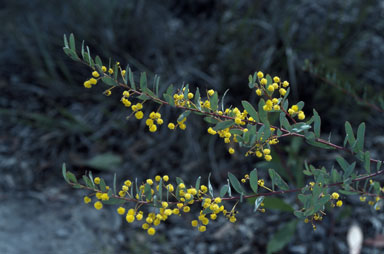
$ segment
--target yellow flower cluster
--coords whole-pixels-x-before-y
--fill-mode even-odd
[[[271,81],[270,83],[269,83],[267,78],[264,77],[264,73],[260,71],[257,74],[258,81],[255,85],[256,89],[256,93],[259,97],[260,96],[266,95],[268,98],[263,108],[265,111],[280,110],[280,106],[279,105],[281,101],[281,98],[285,96],[286,92],[286,88],[290,85],[288,81],[284,81],[282,82],[279,77],[275,76]],[[276,98],[273,97],[275,91],[278,91],[280,99]]]
[[[300,108],[296,105],[292,105],[291,108],[288,109],[288,113],[293,116],[296,116],[297,115],[299,120],[303,120],[305,119],[305,115],[303,111],[298,109]]]
[[[336,203],[331,203],[332,208],[333,207],[338,206],[336,207],[341,207],[343,204],[342,200],[339,200],[340,196],[337,192],[333,192],[331,195],[331,199],[336,201],[334,202]]]
[[[181,130],[185,130],[187,127],[185,123],[187,119],[186,116],[183,120],[179,121],[178,120],[176,125],[173,123],[169,123],[168,126],[169,129],[172,130],[176,129],[178,126]]]
[[[98,77],[99,75],[97,71],[94,71],[92,74],[94,77],[90,78],[90,79],[85,81],[83,84],[85,88],[90,88],[93,86],[91,85],[96,85],[98,81],[98,79],[94,78],[96,76]]]
[[[193,220],[191,223],[193,227],[197,227],[200,232],[204,232],[210,220],[216,220],[219,214],[223,214],[231,223],[236,221],[236,212],[234,208],[230,211],[225,210],[221,197],[211,198],[207,193],[209,188],[204,185],[200,185],[198,190],[194,187],[187,187],[183,182],[179,182],[176,186],[168,182],[170,178],[166,175],[162,176],[158,175],[153,179],[147,179],[138,187],[139,193],[133,196],[133,183],[129,180],[125,180],[118,193],[118,196],[98,190],[92,195],[95,195],[97,200],[94,204],[95,209],[99,210],[103,208],[103,202],[117,198],[129,201],[136,200],[136,207],[127,209],[124,205],[120,205],[116,210],[119,215],[125,215],[126,222],[131,223],[138,221],[143,221],[141,227],[150,235],[156,234],[156,227],[173,215],[179,216],[183,213],[189,213],[191,210],[191,205],[197,203],[201,203],[201,210],[197,220]],[[156,200],[155,197],[159,192],[160,187],[163,192],[167,191],[167,201]],[[145,203],[151,203],[157,208],[147,213],[140,209]],[[91,202],[91,197],[85,196],[83,201],[87,204]],[[99,186],[102,180],[96,176],[94,183]],[[177,201],[168,201],[168,196],[176,200]],[[107,185],[105,187],[107,191],[110,189]],[[150,197],[148,197],[148,191],[150,191]]]
[[[146,119],[146,124],[148,127],[150,132],[156,132],[157,130],[157,125],[162,125],[163,123],[163,119],[161,118],[161,114],[158,112],[152,112],[149,114],[149,118]]]

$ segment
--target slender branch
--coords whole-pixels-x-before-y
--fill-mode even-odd
[[[235,120],[235,118],[230,116],[222,115],[212,112],[208,112],[200,110],[196,108],[191,108],[183,106],[178,105],[174,105],[175,107],[183,110],[187,110],[210,116],[220,119]],[[119,86],[130,90],[139,95],[144,95],[148,97],[152,100],[157,102],[163,105],[169,105],[168,102],[144,92],[143,91],[135,90],[128,86],[115,80]],[[353,152],[346,148],[332,143],[326,140],[320,138],[316,138],[315,141],[329,146],[334,148],[340,150],[353,154]],[[270,125],[276,129],[280,129],[284,134],[279,137],[295,136],[302,138],[306,137],[302,134],[291,132],[283,128]],[[245,120],[247,123],[251,124],[264,125],[264,123]],[[378,163],[380,162],[380,160],[371,158],[370,159],[371,162]],[[85,61],[80,60],[80,62],[88,66],[89,66]],[[106,76],[113,78],[108,75],[104,73],[101,73]],[[286,114],[290,115],[287,112]]]
[[[305,187],[301,187],[303,188],[298,188],[287,190],[273,191],[266,193],[261,193],[249,195],[244,195],[242,198],[246,199],[263,196],[265,197],[270,196],[282,194],[298,192],[302,191]],[[112,193],[111,197],[117,199],[123,200],[129,202],[135,202],[139,204],[147,204],[154,203],[151,201],[147,201],[139,200],[131,198],[126,198]],[[384,170],[383,170],[367,175],[358,177],[352,180],[352,182],[357,182],[375,177],[384,174]],[[83,185],[78,183],[74,183],[70,182],[69,184],[72,186],[81,186],[82,189],[84,189],[96,192],[101,192],[100,190]],[[339,182],[331,184],[325,185],[325,187],[330,187],[339,186],[345,183],[343,182]],[[222,200],[240,200],[241,196],[236,196],[234,197],[222,198]],[[170,201],[169,204],[174,204],[179,203],[178,201]],[[372,196],[379,196],[380,198],[384,198],[383,196],[372,194],[369,195]],[[201,199],[197,199],[199,200],[194,200],[194,202],[200,202],[204,201]],[[356,191],[356,193],[360,193],[362,192]]]
[[[312,76],[320,80],[326,84],[334,87],[338,89],[343,93],[347,95],[352,96],[354,100],[358,101],[358,102],[371,108],[372,109],[382,113],[384,113],[384,110],[379,107],[378,106],[367,101],[360,97],[354,93],[338,85],[326,78],[324,78],[324,77],[314,73],[312,71],[308,69],[305,69],[303,70],[309,72]]]

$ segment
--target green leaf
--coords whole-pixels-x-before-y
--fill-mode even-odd
[[[332,183],[336,183],[341,181],[341,177],[337,170],[333,168],[332,167],[331,173],[331,177]]]
[[[306,141],[310,141],[314,142],[316,140],[315,135],[313,132],[308,132],[304,134]]]
[[[378,161],[376,167],[376,171],[379,171],[381,167],[382,163],[382,161]]]
[[[326,195],[324,196],[319,199],[315,201],[314,210],[316,212],[320,210],[323,210],[324,208],[324,206],[330,199],[331,198],[330,195]]]
[[[84,162],[84,165],[100,170],[111,170],[114,168],[118,167],[122,162],[122,157],[116,154],[112,153],[106,153],[102,154],[99,154]]]
[[[111,205],[124,204],[125,202],[125,200],[111,197],[112,198],[108,198],[110,199],[108,200],[101,201],[105,204]]]
[[[106,186],[106,184],[103,178],[100,179],[100,185],[99,183],[100,189],[102,192],[106,192],[107,191]]]
[[[350,177],[350,176],[353,172],[354,168],[355,170],[356,162],[353,162],[353,163],[349,165],[345,171],[345,174],[344,172],[343,178],[344,180]]]
[[[116,81],[111,78],[109,76],[105,76],[100,79],[107,85],[111,86],[115,86],[117,85]]]
[[[230,131],[228,131],[232,134],[237,135],[242,135],[243,133],[243,131],[239,129],[230,129]]]
[[[182,89],[185,101],[186,100],[188,99],[189,85],[190,84],[186,84]]]
[[[195,186],[195,190],[196,188],[197,192],[199,192],[201,180],[201,176],[199,176],[196,181]]]
[[[151,98],[144,94],[140,94],[142,95],[135,97],[138,99],[142,100],[143,101],[148,100]],[[149,91],[148,89],[147,92]]]
[[[231,184],[236,191],[237,192],[240,194],[245,194],[245,191],[241,185],[239,181],[232,173],[228,172],[228,177],[230,181]]]
[[[258,192],[258,177],[257,170],[256,168],[252,170],[250,174],[250,182],[249,180],[251,188],[256,195]]]
[[[119,72],[118,70],[118,66],[119,65],[115,64],[113,70],[113,79],[116,80],[117,80]]]
[[[312,200],[312,195],[306,195],[300,194],[299,193],[298,198],[301,202],[303,204],[304,208],[308,208],[310,204],[311,198]]]
[[[82,42],[81,50],[81,54],[84,59],[85,48],[84,47],[84,39]]]
[[[152,199],[151,187],[147,182],[144,187],[144,192],[145,198],[148,202],[149,201]]]
[[[159,197],[160,203],[162,201],[162,197],[163,183],[163,179],[161,178],[158,185],[159,187],[158,194],[159,192]]]
[[[220,190],[220,197],[223,198],[226,194],[228,191],[229,187],[227,184],[223,186],[222,187]]]
[[[214,111],[217,111],[218,107],[218,95],[216,91],[215,91],[213,95],[214,96],[212,96],[209,98],[210,102],[211,109]]]
[[[289,188],[288,184],[287,184],[275,170],[270,168],[268,171],[272,181],[272,188],[275,185],[281,189],[284,190],[288,190]]]
[[[307,130],[311,128],[311,126],[305,123],[301,122],[299,123],[295,123],[297,124],[292,125],[292,132],[300,133],[301,132]],[[315,137],[314,135],[313,137]]]
[[[94,188],[96,188],[95,184],[94,183],[92,172],[90,170],[89,175],[89,177],[93,184]]]
[[[156,74],[154,79],[155,87],[155,91],[156,97],[159,97],[159,91],[160,77],[157,75]]]
[[[255,87],[255,83],[254,83],[252,75],[249,75],[249,84],[248,84],[251,89]]]
[[[86,45],[87,51],[87,53],[84,53],[84,58],[86,59],[84,59],[88,64],[89,65],[93,68],[94,66],[94,62],[91,56],[89,47],[87,46]]]
[[[145,72],[142,72],[140,76],[140,87],[141,91],[146,92],[147,92],[147,77]]]
[[[224,113],[224,99],[226,95],[229,90],[228,88],[224,93],[221,100],[221,109]]]
[[[335,149],[335,148],[326,144],[318,142],[313,140],[308,140],[307,138],[306,142],[311,145],[317,147],[324,149],[328,149],[332,150]],[[310,133],[314,134],[311,132],[310,132]]]
[[[337,191],[344,195],[354,195],[359,194],[357,192],[344,190],[342,189],[340,189]]]
[[[136,177],[135,180],[135,185],[136,195],[137,193],[140,199],[141,199],[141,195],[140,191],[138,187],[138,182]],[[132,187],[131,190],[133,189]],[[132,194],[131,196],[133,196]]]
[[[259,122],[259,117],[257,112],[253,106],[247,101],[244,100],[241,102],[244,108],[253,119],[257,122]]]
[[[264,111],[263,107],[265,104],[265,103],[264,99],[260,99],[258,106],[259,117],[261,122],[265,124],[266,123],[268,122],[268,116],[266,111]]]
[[[320,134],[321,123],[321,119],[316,110],[314,109],[313,108],[314,126],[314,132],[316,137],[319,138],[321,133]]]
[[[172,106],[176,105],[174,103],[173,94],[174,88],[172,84],[167,88],[166,93],[163,94],[164,99]]]
[[[265,197],[263,196],[259,196],[261,197],[257,197],[255,200],[254,211],[255,213],[257,210],[263,202]]]
[[[62,165],[62,173],[64,180],[68,183],[70,183],[68,178],[67,177],[66,171],[67,173],[66,169],[66,165],[64,162]]]
[[[340,166],[343,170],[344,171],[346,171],[349,165],[349,163],[342,157],[338,156],[336,159],[336,160]]]
[[[69,46],[66,34],[64,34],[64,46],[67,48],[69,48]]]
[[[181,114],[180,115],[177,120],[177,122],[181,122],[182,121],[189,116],[191,112],[190,110],[187,110]]]
[[[72,60],[76,61],[80,60],[79,59],[77,55],[76,52],[75,52],[69,48],[65,47],[63,49],[65,54],[71,58]]]
[[[92,182],[86,175],[82,175],[84,176],[82,177],[87,187],[92,188],[94,187]]]
[[[347,137],[348,143],[349,143],[351,147],[356,141],[353,131],[351,124],[347,121],[345,123],[345,129]]]
[[[199,89],[197,86],[195,95],[194,99],[196,107],[200,110],[201,110],[200,99],[200,94]]]
[[[103,65],[101,58],[97,55],[95,58],[95,63],[101,68]]]
[[[69,45],[71,50],[75,52],[76,52],[75,41],[75,39],[73,33],[71,33],[69,39]]]
[[[299,219],[302,220],[306,218],[306,216],[304,216],[304,212],[298,211],[294,211],[294,215]]]
[[[212,117],[204,117],[204,120],[209,123],[214,124],[216,124],[220,121]]]
[[[136,90],[136,86],[134,81],[134,77],[132,72],[130,68],[131,67],[128,67],[129,81],[130,85],[133,90]]]
[[[364,122],[360,124],[358,128],[357,135],[357,147],[356,145],[357,151],[363,151],[364,147],[365,129],[365,124]]]
[[[267,252],[268,254],[280,251],[281,250],[290,242],[295,234],[296,227],[297,223],[296,219],[287,223],[277,231],[275,235],[270,239],[267,245]]]
[[[219,122],[212,128],[216,131],[222,130],[230,127],[234,125],[234,121],[232,120],[227,120],[225,121]]]
[[[180,185],[182,182],[184,185],[184,182],[181,178],[177,177],[176,176],[176,181],[177,185]]]
[[[291,131],[292,129],[292,128],[284,112],[281,112],[280,115],[280,126],[281,128],[285,128],[286,130]]]
[[[212,173],[209,173],[208,180],[208,190],[212,198],[214,197],[213,190],[213,188],[210,180],[211,174]]]
[[[267,121],[264,125],[265,129],[264,127],[263,136],[262,134],[263,141],[266,140],[268,140],[269,139],[271,135],[270,126],[269,122]]]
[[[371,172],[370,165],[370,152],[368,151],[367,150],[364,154],[364,167],[368,174],[372,173]]]
[[[266,197],[264,200],[264,206],[266,209],[270,209],[282,211],[287,212],[292,212],[295,210],[290,205],[286,203],[283,199],[275,197]]]
[[[116,196],[117,192],[117,189],[116,184],[117,186],[116,182],[117,178],[116,180],[116,173],[114,174],[113,183],[113,192]]]
[[[298,106],[298,110],[302,110],[302,109],[304,106],[304,102],[302,101],[298,102],[296,105]]]
[[[227,177],[228,194],[230,198],[231,196],[232,198],[231,188],[229,179]]]
[[[66,177],[70,183],[77,183],[77,179],[74,174],[68,171],[67,173],[66,171]]]

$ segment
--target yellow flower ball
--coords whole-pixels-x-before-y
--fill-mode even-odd
[[[339,194],[337,192],[333,192],[331,195],[332,199],[338,199],[339,198]]]
[[[197,227],[198,225],[198,221],[197,220],[193,220],[192,219],[191,224],[193,227]]]
[[[305,118],[305,114],[302,112],[298,114],[298,119],[300,120],[304,120]]]
[[[100,201],[98,201],[94,203],[95,210],[96,209],[98,210],[102,209],[103,205]]]
[[[134,215],[130,214],[127,214],[126,216],[126,220],[129,224],[130,223],[134,222],[135,219]]]
[[[168,126],[169,129],[174,130],[175,128],[175,124],[171,123],[169,123]]]
[[[101,75],[96,71],[93,71],[92,74],[93,77],[97,78]]]
[[[206,230],[206,226],[199,226],[198,229],[200,232],[205,232]]]
[[[98,177],[95,177],[94,180],[95,185],[96,184],[100,184],[100,180],[102,180]]]
[[[90,198],[87,196],[85,196],[84,199],[84,203],[87,204],[91,202],[91,198]]]
[[[150,227],[147,232],[149,236],[150,235],[154,235],[156,232],[155,228],[151,227]]]
[[[152,132],[156,132],[157,131],[157,127],[154,123],[153,125],[149,127],[149,131]]]
[[[83,84],[85,88],[91,88],[92,86],[91,82],[88,80],[83,83]]]
[[[144,115],[142,111],[137,111],[135,114],[136,119],[140,120],[141,119],[142,119]]]
[[[121,207],[117,208],[117,212],[120,216],[121,215],[125,214],[125,208],[124,207]]]

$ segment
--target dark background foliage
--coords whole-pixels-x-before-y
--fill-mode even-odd
[[[98,54],[104,59],[111,58],[131,66],[136,71],[146,71],[151,75],[159,73],[164,90],[168,84],[180,85],[185,82],[203,89],[213,88],[222,94],[229,89],[225,104],[240,106],[240,98],[255,102],[257,97],[247,87],[247,75],[259,70],[288,79],[292,86],[291,101],[303,100],[306,104],[304,111],[310,116],[314,107],[322,117],[324,134],[332,131],[332,141],[342,144],[344,123],[347,119],[356,127],[362,120],[367,123],[367,145],[373,158],[381,159],[384,142],[382,113],[357,103],[352,97],[325,83],[320,79],[330,74],[371,103],[378,103],[377,96],[383,91],[384,27],[384,7],[381,1],[266,1],[230,0],[102,1],[69,0],[65,1],[3,1],[0,13],[2,28],[0,35],[0,173],[0,198],[7,207],[0,208],[0,224],[5,230],[0,233],[0,252],[5,253],[18,253],[33,247],[37,253],[49,253],[53,251],[87,253],[96,249],[101,253],[264,253],[268,241],[281,225],[293,219],[292,213],[269,211],[266,215],[253,214],[251,205],[241,205],[238,224],[230,227],[223,219],[211,226],[206,234],[196,233],[184,220],[173,220],[161,228],[154,240],[150,240],[137,226],[126,225],[112,211],[98,212],[82,204],[82,194],[66,186],[59,174],[63,161],[79,176],[89,170],[108,179],[116,172],[119,179],[133,178],[144,179],[159,174],[178,176],[193,183],[200,174],[205,182],[210,171],[215,188],[225,183],[228,170],[240,177],[255,167],[268,168],[254,158],[244,158],[240,153],[230,158],[222,141],[206,134],[207,125],[197,117],[190,117],[186,132],[171,132],[165,128],[152,135],[145,130],[143,121],[125,120],[127,113],[118,101],[119,95],[103,96],[101,85],[91,90],[84,89],[81,84],[90,75],[88,69],[66,57],[62,50],[62,34],[74,33],[79,44],[84,39],[94,55]],[[384,218],[352,199],[347,199],[345,208],[330,212],[317,231],[313,232],[310,225],[299,226],[292,241],[283,253],[346,253],[345,233],[352,221],[349,216],[353,216],[362,226],[368,238],[380,233]],[[301,173],[304,161],[331,168],[336,154],[313,149],[298,139],[289,139],[276,148],[273,164],[287,180],[298,186],[307,183]],[[320,69],[318,77],[304,70],[305,59]],[[163,117],[174,121],[180,112],[164,108]],[[16,245],[11,239],[22,234],[26,247]],[[92,164],[95,158],[104,161],[105,168]],[[364,253],[376,253],[377,249],[366,245]],[[15,229],[10,223],[21,226]]]

